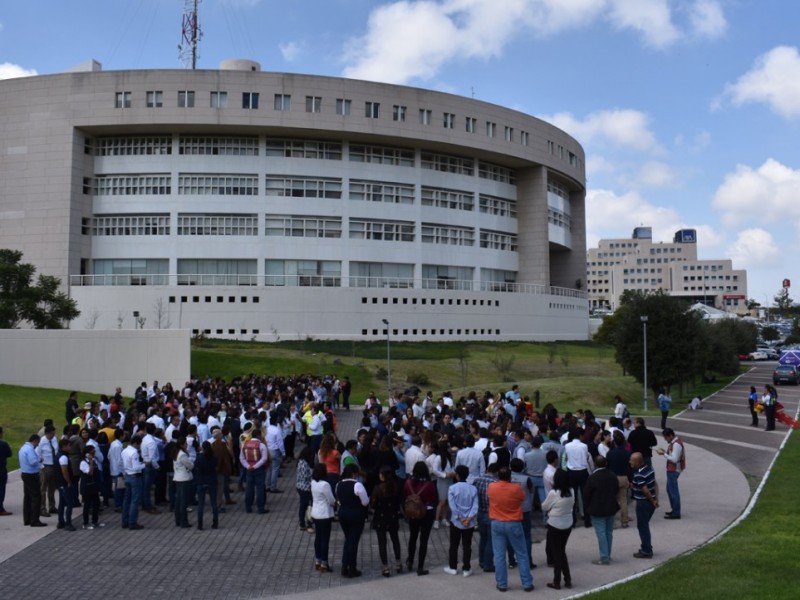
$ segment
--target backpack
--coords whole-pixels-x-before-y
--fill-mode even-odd
[[[622,419],[630,418],[631,416],[631,414],[626,405],[622,413]]]
[[[424,519],[427,513],[427,508],[420,495],[419,494],[425,486],[424,486],[417,492],[413,492],[413,487],[411,488],[413,493],[409,494],[404,500],[403,505],[403,512],[407,520],[420,520]]]
[[[249,439],[244,443],[243,448],[245,459],[249,465],[255,465],[261,459],[260,442],[255,439]]]

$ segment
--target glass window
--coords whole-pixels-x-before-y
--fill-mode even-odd
[[[190,259],[178,259],[177,263],[178,275],[178,285],[256,285],[257,261],[253,259]]]
[[[159,107],[163,107],[163,91],[146,91],[146,106],[150,108]]]
[[[178,91],[178,107],[186,108],[190,108],[194,107],[195,93],[194,91]]]
[[[347,99],[339,98],[336,101],[336,114],[345,116],[350,115],[351,105],[351,100]]]
[[[395,105],[393,107],[393,120],[403,122],[406,120],[406,116],[407,106]]]
[[[455,117],[454,113],[449,113],[445,112],[444,114],[443,123],[444,128],[454,129]]]
[[[322,98],[318,96],[306,96],[306,112],[319,113],[321,112],[321,106]]]
[[[420,123],[424,125],[430,125],[431,121],[432,111],[427,109],[420,109],[419,112]]]
[[[210,94],[210,107],[219,109],[227,107],[227,92],[223,91],[211,91]]]
[[[259,105],[259,93],[255,92],[243,92],[242,95],[242,109],[258,109]]]
[[[368,101],[365,104],[365,117],[369,118],[373,118],[375,119],[379,118],[379,113],[380,103]]]
[[[286,94],[275,94],[274,99],[274,109],[278,111],[289,111],[291,102],[291,96]]]
[[[115,108],[130,108],[132,101],[132,92],[126,91],[122,92],[115,92]]]

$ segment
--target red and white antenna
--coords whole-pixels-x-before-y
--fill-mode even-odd
[[[184,0],[184,8],[182,20],[182,33],[181,42],[178,46],[179,53],[179,57],[185,68],[196,69],[198,54],[198,44],[203,35],[199,25],[198,12],[198,5],[201,0]]]

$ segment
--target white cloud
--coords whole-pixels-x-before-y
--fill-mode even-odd
[[[295,60],[300,53],[302,49],[302,44],[297,42],[279,43],[279,49],[284,60],[288,62]]]
[[[344,76],[397,83],[405,83],[413,79],[430,80],[447,62],[466,59],[491,59],[501,55],[506,45],[520,34],[548,36],[565,30],[588,26],[603,18],[618,30],[633,30],[641,34],[646,44],[660,48],[678,41],[684,35],[673,22],[673,11],[669,0],[483,0],[397,0],[377,7],[370,13],[365,34],[350,40],[345,51]],[[700,0],[692,15],[691,26],[707,35],[724,20],[721,9],[714,0]]]
[[[735,268],[744,269],[752,269],[772,266],[779,259],[781,252],[770,232],[760,228],[752,228],[739,231],[736,240],[727,248],[726,255],[731,258]]]
[[[640,150],[647,150],[654,151],[659,149],[654,135],[649,128],[649,120],[646,114],[632,109],[616,109],[591,113],[584,120],[579,120],[569,113],[559,113],[541,118],[566,131],[583,144],[609,142],[615,145]]]
[[[647,201],[637,192],[629,192],[623,195],[618,195],[611,190],[599,189],[591,189],[587,192],[586,201],[587,225],[587,247],[595,247],[600,238],[621,237],[629,237],[635,226],[653,226],[653,240],[671,241],[675,231],[682,228],[682,223],[676,211],[672,208],[655,206]]]
[[[715,193],[712,204],[715,209],[722,211],[723,222],[733,226],[744,223],[765,225],[793,222],[800,218],[800,170],[794,170],[771,158],[755,169],[745,165],[738,165],[735,171],[727,175]]]
[[[672,21],[670,8],[668,0],[612,0],[611,5],[611,21],[618,29],[633,29],[642,33],[646,42],[656,47],[664,47],[677,41],[682,36]]]
[[[789,119],[800,117],[800,56],[796,47],[780,46],[757,58],[752,69],[743,75],[735,83],[726,85],[725,95],[731,97],[733,104],[738,106],[746,103],[755,102],[765,103],[773,110],[782,116]],[[714,109],[719,101],[711,105]]]
[[[689,9],[689,16],[692,29],[695,34],[702,37],[713,38],[721,36],[727,30],[727,23],[721,7],[718,1],[714,0],[699,0]]]
[[[637,183],[641,186],[662,188],[675,187],[680,183],[679,173],[673,167],[665,163],[658,161],[648,161],[640,167],[637,177]]]
[[[0,79],[8,79],[13,78],[33,76],[38,74],[34,69],[26,69],[18,65],[7,62],[0,64]]]

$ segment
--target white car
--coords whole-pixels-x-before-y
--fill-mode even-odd
[[[764,361],[768,360],[768,356],[766,352],[760,351],[754,351],[749,354],[749,356],[750,360],[757,361],[763,360]]]

